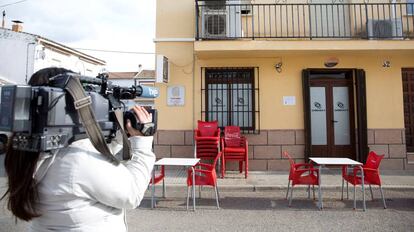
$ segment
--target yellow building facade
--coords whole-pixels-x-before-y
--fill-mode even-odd
[[[379,2],[371,5],[358,2],[335,3],[324,1],[310,3],[295,1],[280,2],[270,1],[205,1],[183,0],[177,1],[157,0],[156,37],[156,53],[169,59],[169,82],[157,84],[161,94],[154,104],[159,111],[159,124],[155,142],[156,157],[193,157],[193,132],[198,120],[218,120],[220,126],[237,125],[242,128],[249,142],[249,169],[265,171],[288,170],[288,161],[282,158],[282,151],[288,151],[297,161],[303,161],[312,156],[347,157],[364,161],[369,150],[386,155],[381,169],[412,169],[414,165],[413,146],[414,120],[414,42],[413,15],[409,4]],[[183,100],[179,105],[169,104],[168,88],[179,87],[183,93]]]

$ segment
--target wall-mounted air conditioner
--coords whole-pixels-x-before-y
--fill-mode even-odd
[[[390,19],[386,20],[368,20],[367,22],[367,26],[368,38],[375,38],[390,39],[394,38],[397,39],[402,38],[403,34],[402,29],[402,23],[401,19]]]
[[[204,38],[218,39],[219,38],[237,38],[241,37],[241,7],[239,4],[242,2],[235,0],[227,1],[221,0],[223,1],[206,1],[201,4],[201,37]]]

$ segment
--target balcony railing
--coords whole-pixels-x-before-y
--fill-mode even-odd
[[[414,3],[314,3],[292,4],[283,3],[271,4],[241,4],[241,0],[204,1],[196,0],[196,39],[211,40],[244,39],[401,39],[414,38]]]

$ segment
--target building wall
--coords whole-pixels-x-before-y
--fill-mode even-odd
[[[414,67],[414,52],[404,49],[412,46],[412,41],[322,41],[311,44],[307,41],[222,41],[172,42],[156,42],[156,53],[168,56],[170,64],[170,82],[166,84],[157,84],[161,94],[155,103],[159,113],[159,130],[156,136],[155,150],[158,157],[193,157],[193,136],[192,131],[201,115],[201,67],[258,67],[260,75],[260,135],[247,135],[249,143],[250,170],[288,170],[288,162],[281,157],[281,152],[287,149],[298,161],[304,159],[304,125],[301,70],[308,68],[324,68],[324,61],[330,57],[339,58],[339,64],[334,68],[355,68],[364,69],[366,73],[367,99],[368,144],[370,149],[386,155],[381,168],[388,169],[409,169],[414,168],[407,164],[407,156],[405,148],[403,102],[401,72],[402,67]],[[184,0],[177,3],[164,0],[157,0],[157,39],[174,38],[194,38],[194,0]],[[185,87],[185,105],[181,107],[167,106],[166,91],[170,85],[181,85]],[[283,96],[296,96],[296,106],[283,106]],[[283,65],[281,74],[275,70],[274,65],[281,61]],[[383,64],[386,60],[391,62],[391,67],[384,68]],[[179,18],[171,17],[180,14]],[[260,48],[254,50],[259,43]]]
[[[26,78],[29,78],[33,71],[33,61],[35,46],[35,38],[30,35],[20,33],[16,33],[9,30],[0,29],[0,77],[3,77],[13,82],[22,84],[26,82]],[[27,59],[28,55],[31,58]]]
[[[156,152],[159,157],[168,157],[193,156],[192,131],[197,120],[201,118],[201,67],[259,67],[260,115],[260,126],[261,131],[259,135],[248,135],[249,144],[250,170],[280,170],[288,168],[286,160],[281,158],[281,151],[288,150],[297,160],[304,160],[304,125],[301,71],[307,68],[324,68],[323,64],[326,59],[333,56],[339,58],[339,64],[334,68],[358,68],[366,70],[367,98],[367,111],[369,135],[368,145],[370,149],[386,155],[383,165],[383,169],[406,169],[411,167],[407,163],[407,157],[405,149],[403,105],[401,67],[414,67],[414,55],[403,52],[361,52],[355,51],[342,54],[329,52],[314,54],[304,54],[282,55],[269,58],[257,57],[234,57],[218,58],[212,57],[196,60],[194,70],[194,77],[185,68],[170,66],[171,82],[167,84],[160,84],[161,97],[155,101],[160,114],[160,131],[157,138]],[[163,43],[157,45],[157,50],[168,56],[171,63],[180,62],[184,63],[191,62],[191,45],[186,43]],[[184,85],[186,90],[186,102],[184,107],[167,107],[166,102],[166,86],[177,84]],[[296,96],[296,106],[284,106],[282,100],[284,96]],[[277,73],[273,65],[281,61],[283,62],[282,73]],[[385,60],[391,61],[391,67],[385,69],[382,65]],[[176,52],[181,49],[181,53]]]
[[[0,77],[4,78],[18,84],[26,84],[33,73],[43,68],[50,67],[59,67],[66,68],[84,75],[95,76],[101,71],[104,66],[87,61],[78,56],[66,51],[62,51],[58,49],[50,47],[38,42],[35,36],[23,33],[19,33],[0,28]]]
[[[78,56],[65,51],[61,51],[39,43],[36,47],[35,53],[33,57],[34,61],[34,72],[44,68],[51,67],[57,67],[69,69],[77,73],[88,76],[95,77],[103,70],[104,66],[99,64],[92,63],[85,60]]]

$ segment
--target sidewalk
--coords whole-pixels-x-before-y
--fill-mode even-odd
[[[280,172],[268,172],[250,171],[247,179],[244,178],[244,175],[237,172],[227,172],[224,179],[218,178],[218,185],[221,191],[239,191],[250,192],[259,191],[280,190],[287,189],[288,179],[288,171]],[[390,171],[381,171],[381,177],[384,189],[414,189],[414,171],[388,170]],[[187,173],[182,170],[166,170],[166,176],[165,181],[167,189],[184,190],[186,183],[186,177]],[[322,188],[334,189],[341,188],[342,183],[341,172],[337,169],[323,169],[322,174]],[[163,185],[161,184],[157,184],[157,189]],[[299,188],[306,186],[296,186]]]

